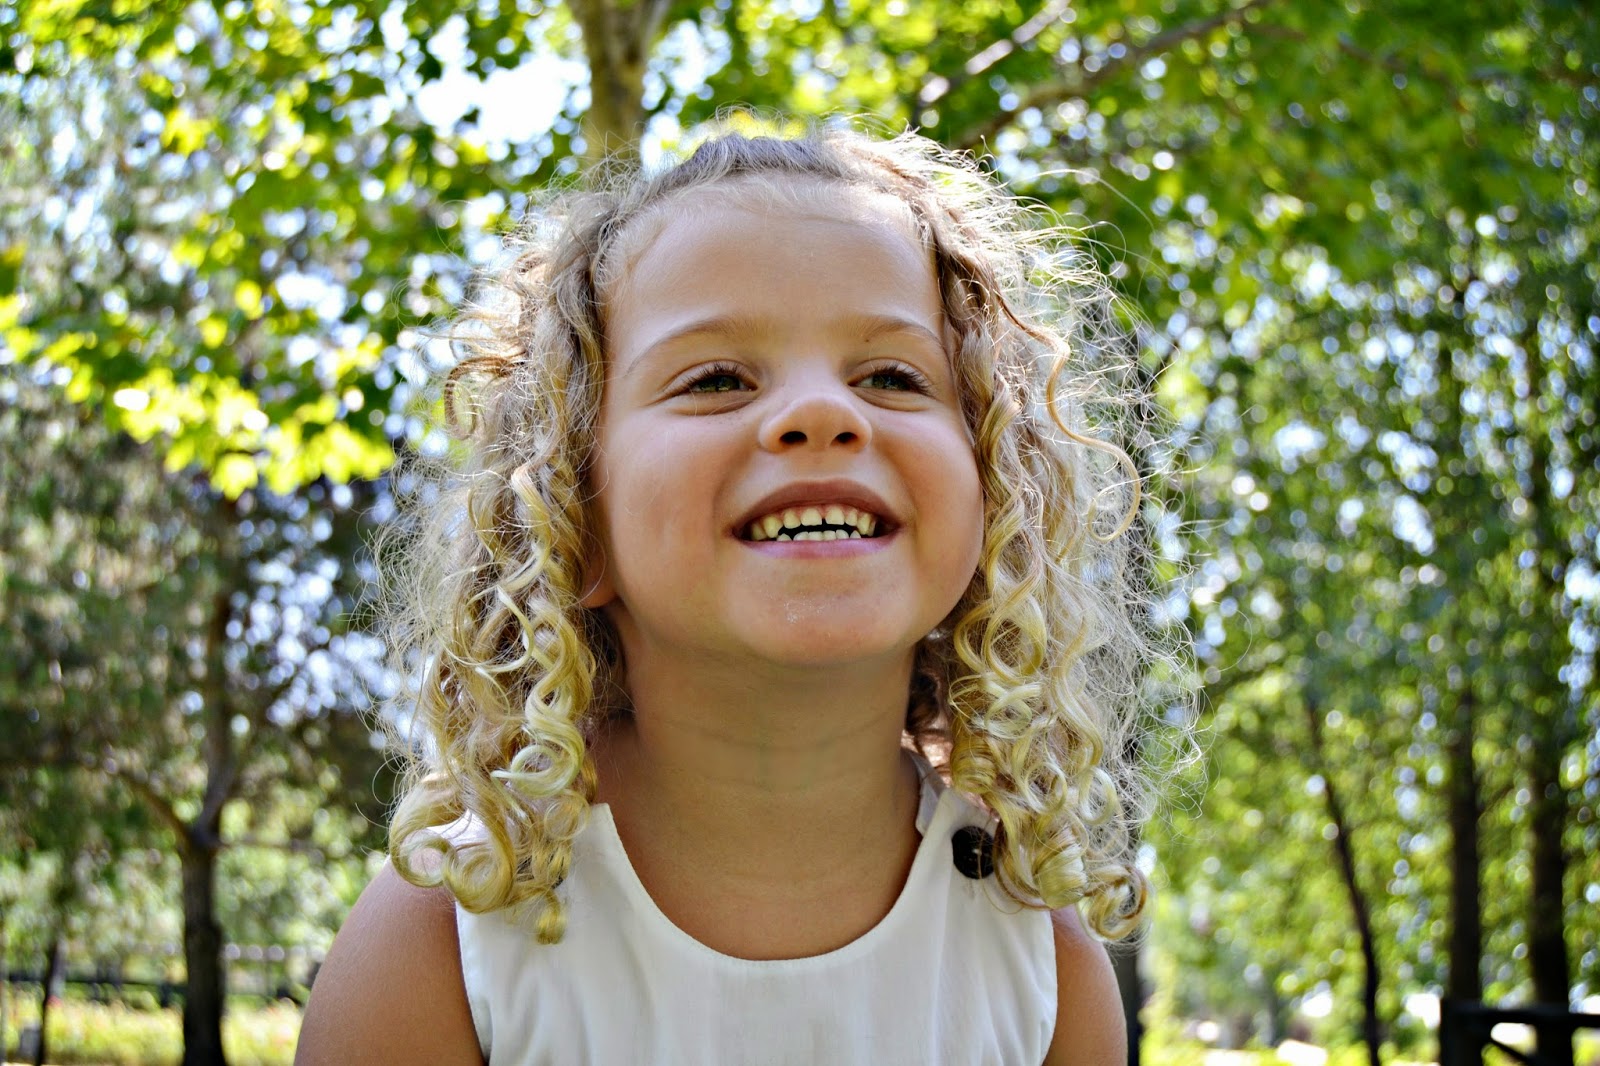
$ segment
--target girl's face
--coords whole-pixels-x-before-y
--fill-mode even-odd
[[[946,328],[930,257],[876,199],[833,187],[762,206],[714,187],[678,202],[625,268],[607,303],[608,370],[593,479],[604,557],[603,572],[585,604],[605,607],[630,658],[654,652],[709,661],[806,665],[908,660],[913,648],[948,614],[966,589],[978,564],[983,534],[979,476],[946,346]]]

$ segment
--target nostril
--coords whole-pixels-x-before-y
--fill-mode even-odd
[[[784,433],[780,438],[782,443],[792,445],[805,443],[807,438],[803,431],[795,430]]]
[[[854,432],[846,431],[836,435],[835,439],[837,443],[848,445],[856,443],[858,436]]]

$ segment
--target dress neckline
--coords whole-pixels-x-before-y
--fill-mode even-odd
[[[857,938],[833,950],[816,955],[779,959],[749,959],[724,953],[704,944],[679,927],[662,911],[639,878],[617,830],[609,804],[597,803],[590,807],[590,819],[579,837],[578,844],[587,844],[614,873],[636,914],[659,935],[686,950],[729,968],[774,974],[825,969],[855,960],[895,935],[896,931],[914,919],[909,916],[918,898],[927,895],[919,889],[935,873],[955,815],[954,793],[919,753],[910,752],[919,775],[919,800],[916,824],[920,837],[907,878],[888,913]]]

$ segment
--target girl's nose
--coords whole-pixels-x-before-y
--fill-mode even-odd
[[[860,450],[871,439],[871,425],[859,407],[860,402],[848,385],[836,381],[795,384],[763,420],[759,432],[759,443],[763,449],[774,452],[803,447],[823,448],[841,446],[851,450]]]

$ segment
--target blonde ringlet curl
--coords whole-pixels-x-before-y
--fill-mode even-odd
[[[418,512],[415,531],[398,552],[394,573],[414,572],[402,604],[389,612],[391,655],[403,667],[421,659],[420,679],[406,697],[414,701],[414,724],[424,742],[410,745],[402,796],[390,824],[390,854],[397,870],[414,885],[444,885],[466,909],[477,912],[519,907],[542,943],[561,939],[565,914],[555,890],[571,865],[571,841],[581,827],[597,781],[584,736],[589,719],[601,709],[608,637],[600,618],[580,605],[593,556],[584,458],[593,435],[604,363],[598,331],[586,327],[594,301],[578,249],[522,247],[493,289],[450,328],[449,336],[467,352],[443,382],[444,425],[469,445],[466,471],[429,470],[439,490]]]
[[[905,725],[911,743],[937,759],[947,751],[949,779],[992,812],[999,883],[1022,904],[1053,908],[1079,904],[1091,929],[1111,939],[1134,932],[1149,890],[1132,845],[1147,802],[1135,758],[1152,666],[1176,657],[1152,638],[1138,542],[1127,534],[1139,507],[1140,477],[1122,442],[1136,433],[1133,353],[1110,313],[1110,288],[1064,238],[961,157],[909,132],[880,140],[831,123],[789,140],[726,131],[750,120],[737,115],[685,161],[651,177],[623,165],[599,172],[599,191],[563,195],[535,211],[508,244],[510,258],[447,332],[464,355],[444,380],[445,423],[466,446],[466,466],[423,470],[410,525],[385,554],[392,596],[385,612],[393,662],[415,682],[396,702],[413,723],[402,795],[390,826],[390,853],[399,874],[418,886],[444,885],[468,911],[519,908],[542,943],[561,939],[565,909],[558,890],[596,787],[587,741],[604,718],[629,713],[620,649],[605,619],[581,603],[598,562],[588,480],[605,372],[603,306],[652,218],[686,194],[718,183],[780,198],[797,186],[844,186],[897,199],[931,257],[955,344],[951,355],[980,473],[985,509],[981,565],[960,602],[918,651]]]

